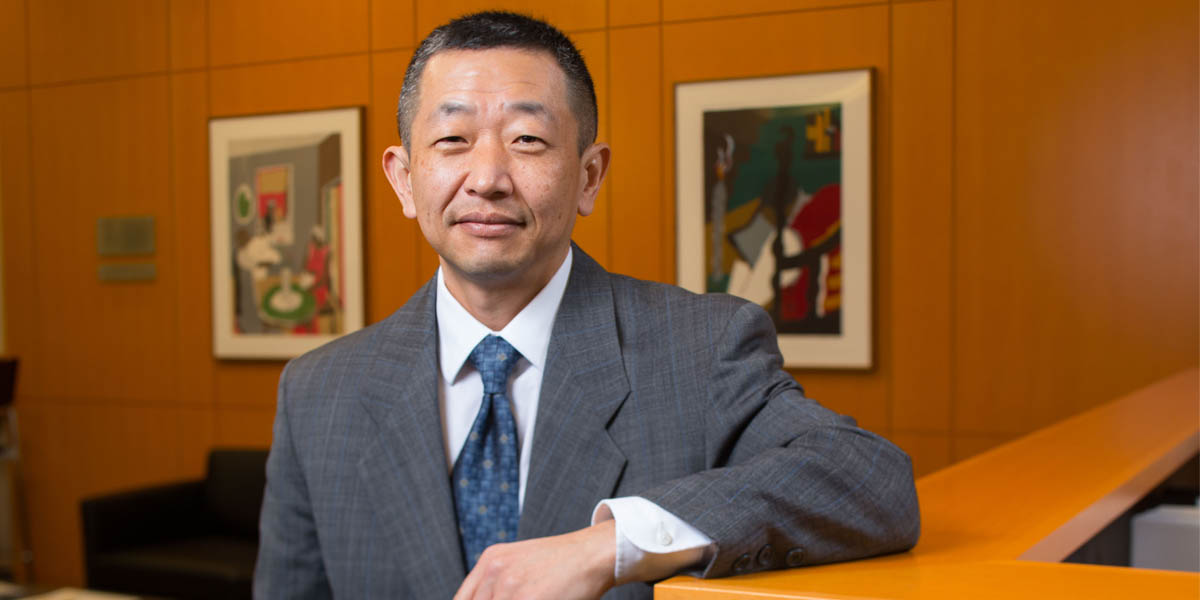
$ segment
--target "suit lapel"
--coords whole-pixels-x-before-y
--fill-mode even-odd
[[[365,486],[373,500],[377,524],[391,548],[382,550],[399,552],[397,568],[407,571],[405,581],[426,583],[437,596],[451,596],[465,576],[446,462],[437,388],[439,379],[435,309],[435,283],[431,280],[398,314],[386,321],[373,364],[367,374],[361,403],[375,423],[374,436],[358,466]]]
[[[605,428],[630,391],[622,359],[609,276],[600,266],[575,246],[572,271],[553,327],[536,420],[531,460],[518,535],[523,539],[563,533],[586,525],[594,501],[612,495],[627,460],[609,436]]]

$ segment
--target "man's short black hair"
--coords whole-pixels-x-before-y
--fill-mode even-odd
[[[566,78],[569,105],[579,124],[579,152],[581,153],[596,140],[598,114],[593,82],[583,58],[568,37],[559,30],[546,22],[523,15],[500,11],[487,11],[463,16],[437,28],[424,39],[415,51],[406,71],[397,109],[397,125],[402,142],[411,150],[410,138],[412,122],[419,104],[420,79],[429,60],[437,53],[448,50],[483,50],[497,48],[513,48],[546,52],[553,56]]]

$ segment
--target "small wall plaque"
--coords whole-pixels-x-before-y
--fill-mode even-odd
[[[97,219],[97,253],[104,257],[150,255],[156,252],[155,227],[155,216],[130,216],[128,217],[102,217]]]
[[[98,266],[98,277],[101,282],[124,282],[153,281],[156,277],[156,265],[150,261],[146,263],[124,263],[102,264]]]

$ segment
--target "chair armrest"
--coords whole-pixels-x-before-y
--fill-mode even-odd
[[[90,556],[96,553],[200,534],[210,526],[203,508],[203,481],[196,480],[129,491],[85,499],[81,503],[85,553]]]

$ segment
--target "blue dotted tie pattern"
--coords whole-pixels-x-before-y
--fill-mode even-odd
[[[484,389],[482,404],[453,469],[452,481],[460,533],[466,566],[469,572],[474,567],[484,549],[491,544],[514,541],[519,519],[518,496],[519,474],[518,451],[515,422],[507,392],[508,379],[520,355],[509,343],[499,336],[488,335],[474,348],[468,359],[481,375]]]

